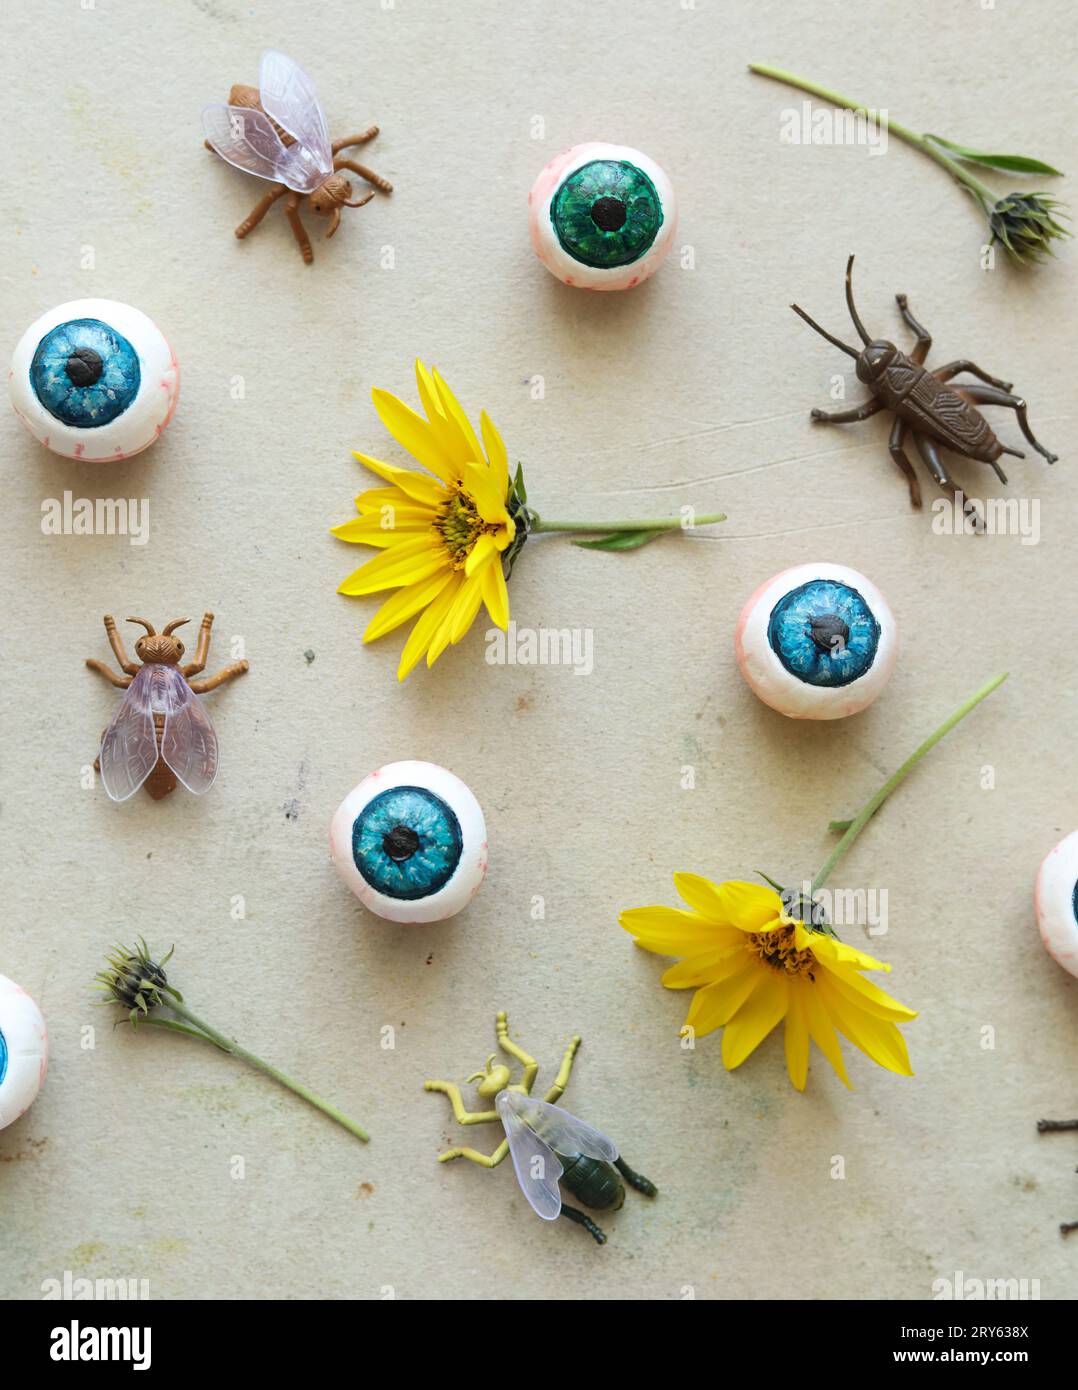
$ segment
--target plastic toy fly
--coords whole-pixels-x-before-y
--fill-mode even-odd
[[[625,1183],[651,1198],[658,1194],[655,1185],[628,1167],[610,1139],[555,1104],[565,1090],[581,1039],[574,1035],[565,1053],[557,1077],[542,1102],[530,1095],[540,1064],[509,1038],[506,1012],[500,1011],[495,1021],[498,1046],[525,1067],[520,1083],[510,1084],[510,1069],[504,1064],[494,1065],[495,1053],[488,1059],[485,1068],[469,1077],[482,1101],[494,1100],[495,1109],[471,1112],[465,1108],[458,1085],[443,1081],[425,1081],[425,1090],[445,1093],[461,1126],[501,1121],[506,1138],[490,1156],[468,1147],[451,1148],[439,1156],[439,1163],[463,1157],[489,1169],[497,1166],[510,1153],[521,1190],[536,1213],[547,1222],[563,1216],[584,1227],[599,1244],[605,1244],[607,1236],[584,1212],[563,1203],[559,1183],[592,1210],[618,1210],[625,1201]]]
[[[352,184],[341,171],[347,169],[385,193],[393,191],[391,183],[364,166],[338,155],[340,150],[368,142],[380,132],[376,124],[361,133],[330,143],[326,118],[312,80],[298,64],[280,52],[268,49],[261,57],[258,89],[238,83],[232,87],[228,105],[207,106],[201,115],[207,146],[228,162],[275,185],[235,230],[236,238],[245,239],[278,200],[285,197],[284,211],[306,264],[313,262],[313,251],[299,215],[300,203],[305,197],[311,210],[330,219],[326,239],[336,233],[343,207],[362,207],[374,194],[352,201]]]
[[[194,662],[179,666],[185,647],[172,633],[189,619],[171,621],[159,635],[147,620],[135,617],[128,620],[146,627],[146,634],[137,640],[134,651],[143,665],[128,660],[113,617],[106,614],[104,621],[108,641],[124,674],[119,676],[98,659],[87,659],[86,665],[126,692],[116,714],[103,735],[100,753],[95,763],[108,796],[115,801],[125,801],[144,785],[152,799],[161,799],[181,783],[196,795],[209,791],[218,771],[218,744],[214,727],[198,696],[248,671],[246,659],[231,663],[214,676],[199,680],[192,678],[205,669],[214,614],[206,613],[200,627]]]

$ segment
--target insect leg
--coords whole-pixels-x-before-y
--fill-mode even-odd
[[[574,1035],[569,1044],[563,1057],[559,1071],[554,1082],[544,1098],[547,1103],[554,1103],[561,1097],[568,1083],[575,1057],[582,1041],[580,1035]]]
[[[331,146],[331,152],[335,157],[342,149],[368,142],[379,134],[379,129],[378,125],[372,125],[364,132],[334,141]]]
[[[213,677],[189,682],[190,689],[196,694],[201,694],[214,689],[248,671],[250,665],[246,659],[229,664]]]
[[[346,158],[341,157],[334,160],[334,171],[345,169],[355,173],[380,190],[386,193],[392,192],[393,187],[390,182],[366,167]]]
[[[991,385],[964,385],[959,388],[964,396],[975,403],[1000,405],[1014,409],[1021,431],[1027,440],[1050,464],[1055,462],[1058,457],[1040,444],[1033,434],[1028,422],[1026,404],[1022,397]]]
[[[904,441],[908,427],[905,421],[896,416],[889,441],[889,450],[894,461],[906,477],[908,482],[911,505],[918,509],[922,506],[922,502],[919,484],[914,469],[905,452]]]
[[[126,689],[130,686],[134,678],[131,674],[119,676],[101,662],[95,659],[86,659],[86,666],[101,673],[114,687]]]
[[[650,1180],[630,1168],[620,1156],[615,1162],[615,1166],[629,1185],[649,1197],[656,1197],[658,1190]]]
[[[978,534],[984,533],[985,527],[984,520],[977,503],[963,494],[961,490],[948,473],[940,457],[935,442],[926,436],[915,433],[914,439],[920,454],[926,466],[943,489],[952,493],[957,504],[961,496],[964,514],[970,518],[975,530]]]
[[[932,343],[931,334],[917,321],[908,307],[907,295],[898,293],[895,298],[905,323],[915,333],[917,340],[916,345],[909,355],[911,361],[922,365],[926,359]]]
[[[539,1069],[539,1063],[508,1037],[507,1013],[503,1010],[498,1013],[496,1020],[496,1034],[499,1046],[523,1065],[524,1069],[522,1084],[526,1093],[530,1094]]]
[[[464,1106],[460,1090],[456,1084],[442,1081],[431,1080],[424,1083],[425,1091],[444,1093],[449,1099],[457,1122],[462,1125],[491,1122],[500,1119],[496,1110],[481,1112],[469,1112]]]
[[[563,1203],[560,1214],[561,1215],[582,1226],[589,1232],[598,1244],[605,1244],[607,1240],[605,1233],[584,1213]]]
[[[284,204],[284,210],[289,222],[305,263],[309,264],[313,263],[313,253],[309,239],[300,219],[298,209],[300,196],[297,192],[291,191]]]
[[[882,404],[877,398],[872,398],[858,406],[835,412],[827,412],[814,408],[810,413],[810,418],[815,422],[838,423],[850,423],[864,420],[876,413],[882,408]]]
[[[960,373],[967,372],[977,376],[983,381],[1004,391],[1011,391],[1013,384],[994,377],[986,372],[969,359],[959,359],[933,370],[932,374],[940,381],[947,382]]]
[[[182,667],[182,673],[186,679],[203,671],[207,661],[211,635],[211,630],[215,615],[211,612],[206,612],[202,620],[199,630],[194,660]]]
[[[140,668],[138,664],[128,660],[123,646],[122,639],[117,630],[114,617],[109,614],[104,616],[104,623],[109,643],[122,670],[129,675],[135,675]]]
[[[450,1149],[439,1155],[437,1162],[442,1163],[463,1157],[483,1167],[492,1168],[499,1165],[509,1153],[509,1144],[506,1138],[491,1155],[481,1153],[474,1149],[466,1147],[459,1147]]]
[[[278,186],[259,200],[252,212],[235,228],[235,236],[239,239],[243,239],[262,221],[266,214],[276,201],[289,191],[284,184]]]

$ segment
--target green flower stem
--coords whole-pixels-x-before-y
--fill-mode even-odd
[[[886,128],[907,143],[929,155],[957,181],[975,196],[987,210],[996,200],[997,195],[958,162],[947,155],[924,134],[920,134],[894,120],[888,114]],[[779,68],[761,64],[749,64],[750,71],[797,88],[831,103],[839,108],[876,115],[879,110],[850,100],[837,92]]]
[[[694,517],[691,526],[684,526],[682,518],[661,518],[606,522],[554,521],[543,520],[533,510],[530,515],[530,528],[532,532],[569,532],[593,534],[610,534],[628,532],[663,531],[682,529],[693,529],[698,526],[709,525],[727,520],[726,514],[714,513]]]
[[[165,1007],[177,1014],[222,1050],[246,1062],[255,1068],[262,1071],[324,1113],[362,1141],[369,1142],[369,1135],[364,1129],[303,1085],[230,1039],[196,1016],[180,1001],[170,997],[165,1003]]]
[[[980,703],[1003,683],[1009,673],[1003,672],[989,681],[938,727],[894,773],[851,822],[825,862],[812,881],[810,894],[814,894],[825,882],[838,862],[854,842],[864,827],[887,798],[909,774],[921,759]]]

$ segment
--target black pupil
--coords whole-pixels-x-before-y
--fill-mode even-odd
[[[383,836],[383,848],[388,857],[396,862],[403,862],[412,856],[419,847],[419,837],[413,829],[407,826],[398,824]]]
[[[596,200],[591,209],[591,218],[602,231],[612,232],[620,230],[626,221],[627,213],[624,203],[619,199],[607,195]]]
[[[812,619],[810,629],[811,640],[821,652],[831,653],[836,650],[844,651],[849,641],[849,627],[841,618],[833,614],[825,614]]]
[[[74,386],[80,388],[91,386],[97,382],[102,374],[103,366],[101,357],[94,349],[87,347],[79,347],[72,352],[67,360],[65,369],[67,375]]]

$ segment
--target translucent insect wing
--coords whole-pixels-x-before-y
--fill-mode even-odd
[[[581,1155],[612,1163],[619,1157],[618,1149],[605,1135],[558,1106],[529,1097],[519,1096],[518,1114],[538,1138],[559,1154],[567,1156]]]
[[[163,679],[158,697],[165,713],[165,722],[161,745],[161,754],[165,762],[184,786],[195,795],[202,795],[212,786],[218,772],[218,742],[212,723],[199,696],[193,692],[177,668],[159,667]]]
[[[295,174],[288,152],[281,142],[271,121],[264,113],[253,108],[224,105],[216,105],[203,108],[202,121],[205,137],[215,152],[232,165],[258,177],[275,182],[282,182],[300,192],[311,191],[305,184],[292,182]]]
[[[528,1125],[516,1105],[523,1098],[518,1092],[502,1091],[497,1098],[496,1106],[508,1139],[509,1149],[520,1188],[535,1212],[544,1220],[555,1220],[560,1214],[562,1205],[559,1182],[564,1170],[555,1153]]]
[[[157,762],[158,753],[151,700],[152,682],[151,667],[142,667],[125,693],[118,710],[109,725],[102,741],[100,763],[102,783],[109,797],[117,802],[127,800],[141,787]]]
[[[312,79],[299,64],[276,50],[266,50],[261,57],[259,85],[261,103],[267,114],[303,147],[302,151],[289,150],[289,154],[302,160],[305,151],[324,177],[332,171],[332,154],[327,122]]]

